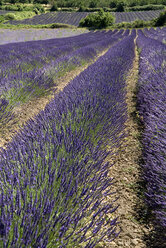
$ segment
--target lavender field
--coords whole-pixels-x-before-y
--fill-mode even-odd
[[[34,16],[33,18],[25,19],[19,21],[15,20],[8,21],[5,23],[15,25],[21,24],[28,25],[37,25],[41,24],[45,25],[46,24],[59,23],[70,24],[68,25],[78,26],[81,19],[85,18],[86,16],[90,14],[90,12],[55,12],[51,13],[48,13]],[[115,17],[115,23],[127,22],[131,22],[139,19],[141,20],[148,21],[158,17],[161,11],[162,10],[152,10],[148,11],[144,11],[126,12],[111,12]]]
[[[16,30],[4,29],[0,29],[0,45],[10,43],[22,42],[29,41],[38,40],[42,40],[58,38],[69,37],[78,35],[82,33],[88,32],[87,30],[77,29],[72,29],[72,32],[70,29],[66,29],[60,28],[62,29],[22,29]]]
[[[121,149],[125,144],[125,140],[129,138],[127,128],[130,117],[128,95],[134,96],[127,86],[133,83],[129,76],[135,69],[137,84],[134,90],[137,116],[142,129],[141,140],[142,153],[140,167],[141,173],[140,177],[144,184],[144,189],[141,196],[147,209],[151,211],[151,224],[154,230],[158,228],[163,230],[162,240],[158,247],[166,247],[166,185],[166,129],[166,116],[165,112],[166,96],[166,47],[165,42],[166,28],[140,30],[93,31],[81,33],[66,31],[62,34],[53,30],[51,34],[47,31],[39,30],[34,33],[30,31],[7,31],[0,44],[0,142],[1,146],[0,155],[0,248],[60,248],[145,247],[150,247],[143,238],[134,243],[137,238],[133,228],[129,234],[124,232],[127,226],[119,221],[119,208],[127,209],[125,205],[120,206],[118,195],[119,190],[117,182],[119,177],[123,182],[120,169],[117,165],[115,157],[122,153]],[[39,99],[42,104],[39,111],[21,125],[16,109],[21,109],[25,117],[31,114],[26,106],[31,103],[34,109]],[[79,74],[74,76],[62,87],[62,82],[79,69]],[[52,98],[46,104],[44,99],[51,94]],[[10,136],[9,130],[16,128],[15,133]],[[141,229],[143,224],[135,224],[135,228]],[[5,145],[1,140],[7,135]],[[125,153],[126,160],[132,155]],[[112,168],[116,168],[117,174],[113,173]],[[128,184],[123,184],[124,191]],[[127,193],[127,198],[132,194]],[[125,211],[126,217],[129,212]]]

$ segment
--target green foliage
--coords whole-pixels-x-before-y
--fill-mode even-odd
[[[79,26],[84,27],[103,28],[105,28],[112,25],[114,21],[114,15],[113,17],[110,13],[106,12],[105,12],[101,9],[98,13],[94,13],[89,15],[85,18],[81,20]]]
[[[49,4],[50,2],[50,0],[34,0],[33,3],[36,4]]]
[[[58,11],[58,7],[56,2],[54,2],[51,7],[50,10],[51,11]]]
[[[5,19],[4,15],[0,15],[0,23],[2,23]]]
[[[23,5],[18,4],[17,7],[18,12],[19,11],[23,11],[24,10]]]
[[[104,12],[110,12],[111,10],[111,9],[107,7],[103,7]]]
[[[154,26],[162,26],[166,24],[166,10],[164,10],[164,11],[160,13],[159,17],[154,20]]]
[[[43,6],[39,4],[35,4],[33,8],[33,10],[36,14],[45,13],[45,10]]]
[[[123,28],[127,28],[125,29],[129,28],[133,29],[134,28],[142,28],[149,27],[153,26],[152,21],[134,20],[136,21],[130,22],[125,22],[114,24],[114,28],[122,29]]]
[[[85,12],[86,10],[86,8],[82,5],[81,5],[78,10],[78,12]]]
[[[109,5],[110,8],[116,8],[117,4],[117,1],[115,0],[111,0],[110,4]]]
[[[153,10],[157,10],[164,9],[165,6],[164,5],[160,5],[148,4],[150,5],[139,6],[129,7],[124,10],[129,11],[144,11]]]
[[[19,0],[10,0],[11,4],[15,4],[19,2]]]
[[[96,0],[92,0],[89,4],[89,8],[96,8],[97,6],[97,1]]]
[[[125,8],[125,3],[123,2],[118,2],[116,6],[116,12],[124,12]]]
[[[12,20],[16,19],[14,14],[12,13],[9,13],[5,14],[5,19],[8,20]]]
[[[0,0],[0,6],[4,5],[3,4],[3,0]]]

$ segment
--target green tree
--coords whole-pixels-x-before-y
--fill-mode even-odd
[[[125,2],[118,2],[116,7],[116,11],[119,12],[124,12],[124,6],[125,8],[124,3]]]
[[[162,12],[161,12],[159,16],[159,17],[154,20],[154,25],[157,26],[162,26],[166,24],[166,10]]]
[[[109,5],[110,8],[115,8],[117,4],[117,1],[116,0],[112,0]]]
[[[58,7],[56,2],[53,2],[51,7],[50,11],[58,11]]]
[[[114,16],[112,16],[109,12],[105,12],[101,9],[98,13],[93,13],[89,15],[85,18],[80,21],[80,26],[85,27],[102,28],[106,28],[107,26],[111,26],[113,23],[115,19]]]
[[[92,0],[89,4],[89,7],[92,8],[96,8],[97,6],[97,1],[96,0]]]

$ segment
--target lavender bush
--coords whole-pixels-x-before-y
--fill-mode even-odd
[[[127,117],[126,113],[125,92],[125,75],[130,68],[134,57],[134,46],[135,30],[131,35],[114,45],[105,55],[101,57],[67,85],[46,107],[34,120],[30,120],[17,136],[8,145],[7,149],[0,152],[0,204],[1,248],[13,247],[22,248],[34,247],[38,248],[67,247],[82,247],[91,248],[104,239],[110,243],[118,234],[117,226],[118,222],[113,214],[117,207],[113,204],[116,199],[112,198],[112,202],[105,202],[105,196],[114,194],[111,190],[112,180],[107,176],[109,164],[103,162],[109,153],[104,149],[108,145],[113,148],[118,146],[124,136],[124,124]]]
[[[166,106],[166,73],[165,75],[166,67],[166,45],[154,39],[145,37],[142,31],[138,31],[138,35],[137,44],[139,49],[141,50],[140,55],[140,62],[138,90],[138,110],[143,119],[144,128],[143,137],[143,157],[144,161],[143,168],[143,175],[146,185],[146,189],[145,200],[155,216],[154,221],[157,226],[161,226],[162,228],[166,228],[166,155]]]

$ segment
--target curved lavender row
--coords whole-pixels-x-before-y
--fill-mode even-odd
[[[123,31],[122,30],[116,35],[112,35],[115,33],[109,32],[103,36],[104,40],[100,41],[101,39],[98,40],[96,36],[96,41],[89,45],[81,48],[73,52],[54,61],[48,65],[41,69],[35,69],[32,71],[25,73],[21,71],[17,72],[17,75],[10,75],[10,77],[3,78],[1,81],[1,96],[9,102],[8,107],[6,110],[10,108],[10,110],[21,103],[25,102],[34,97],[38,97],[42,95],[51,90],[51,87],[54,85],[55,86],[60,75],[65,73],[65,71],[69,71],[76,67],[88,62],[89,60],[93,60],[98,53],[99,52],[107,48],[111,45],[116,42],[121,38],[127,36],[129,32],[125,31],[124,35],[122,36]],[[0,115],[0,120],[3,124],[8,122],[11,118],[5,118],[6,122],[2,119],[6,116],[4,114]],[[11,116],[11,110],[9,113],[11,117],[14,117],[14,115]]]
[[[157,28],[156,30],[152,28],[149,30],[147,30],[144,32],[146,36],[150,38],[155,39],[162,42],[166,42],[166,28],[162,27],[164,28],[159,29],[161,28]]]
[[[44,24],[61,23],[69,24],[70,25],[79,26],[79,23],[81,19],[87,17],[85,16],[89,15],[89,12],[56,12],[52,13],[48,13],[34,16],[33,18],[30,18],[19,21],[14,21],[16,20],[11,21],[7,21],[6,24],[10,24],[14,25],[23,24],[35,25]]]
[[[23,24],[35,25],[42,24],[63,23],[78,26],[81,19],[86,17],[86,16],[90,14],[90,12],[56,12],[52,13],[48,13],[34,16],[33,18],[30,18],[23,20],[18,21],[16,20],[7,21],[6,24],[10,24],[14,25]],[[149,11],[144,11],[124,12],[111,12],[115,15],[116,23],[125,22],[131,22],[136,20],[137,19],[145,20],[146,21],[151,20],[158,17],[161,11],[162,10],[153,10]]]
[[[9,102],[6,99],[2,98],[0,100],[0,129],[4,126],[12,119],[13,119],[14,115],[12,112],[12,108],[9,106]]]
[[[37,68],[43,67],[45,65],[49,64],[52,60],[54,61],[59,58],[68,54],[77,49],[101,40],[104,38],[110,37],[110,35],[114,35],[116,31],[114,32],[109,32],[105,34],[102,32],[90,33],[86,36],[80,35],[80,37],[75,37],[75,41],[70,39],[53,39],[45,41],[30,42],[18,43],[10,45],[0,46],[0,50],[2,58],[1,61],[1,74],[0,72],[1,86],[3,81],[6,81],[11,79],[12,81],[19,78],[22,78],[22,74],[26,75],[26,71],[33,71],[33,67]]]
[[[143,157],[144,161],[143,168],[143,177],[145,181],[146,185],[146,191],[145,195],[147,204],[152,210],[155,215],[155,224],[166,228],[166,157],[165,158],[166,150],[166,78],[166,63],[165,65],[166,57],[166,46],[160,42],[146,37],[143,35],[142,31],[138,31],[138,35],[137,44],[141,50],[140,57],[140,64],[139,89],[137,98],[138,100],[138,109],[140,114],[143,118],[144,129],[143,136]]]
[[[102,37],[100,33],[100,38],[96,38],[96,42],[93,38],[93,42],[89,42],[89,45],[86,45],[87,42],[82,42],[82,44],[85,44],[84,47],[80,45],[80,48],[70,53],[68,50],[68,55],[60,56],[56,60],[52,60],[49,64],[40,69],[36,69],[36,68],[31,71],[25,72],[20,69],[16,75],[8,74],[10,75],[2,78],[1,83],[1,94],[7,91],[7,92],[11,89],[15,89],[14,94],[15,94],[16,89],[23,89],[28,92],[32,92],[34,87],[39,87],[45,89],[49,89],[54,83],[52,77],[51,77],[49,68],[53,68],[54,77],[61,71],[72,66],[76,66],[82,63],[82,60],[86,61],[94,58],[97,54],[97,52],[101,51],[120,39],[126,35],[129,35],[127,30],[123,36],[120,34],[124,31],[121,30],[118,34],[113,36],[114,33],[110,32],[103,36]],[[64,46],[61,50],[63,53],[63,49],[66,50]],[[4,72],[2,72],[3,77],[4,76]],[[49,76],[45,76],[46,73]],[[103,40],[104,37],[104,42]]]
[[[89,32],[88,30],[78,29],[69,29],[65,28],[57,29],[32,29],[28,28],[30,29],[18,29],[14,30],[10,29],[0,29],[0,37],[1,37],[0,41],[0,45],[11,43],[22,42],[38,40],[43,40],[59,38],[63,38],[67,37],[76,36],[83,33],[87,33]]]
[[[59,93],[34,120],[29,121],[19,134],[8,145],[7,149],[2,151],[0,155],[0,181],[1,189],[0,193],[1,217],[1,244],[3,248],[15,247],[19,248],[30,247],[46,248],[59,247],[80,247],[93,248],[103,238],[111,241],[117,234],[116,226],[118,222],[112,215],[116,208],[112,206],[114,199],[109,203],[105,201],[105,197],[112,194],[111,190],[112,180],[107,176],[109,164],[102,164],[108,154],[104,148],[107,143],[112,147],[118,146],[124,134],[124,123],[126,119],[125,86],[124,75],[131,66],[134,56],[134,44],[135,32],[130,36],[125,38],[112,48],[66,86],[63,92]]]
[[[2,57],[1,62],[1,66],[5,64],[8,67],[17,57],[17,62],[18,64],[23,63],[25,63],[25,60],[30,61],[30,62],[34,60],[36,61],[43,62],[42,57],[46,57],[49,58],[50,56],[55,59],[59,53],[59,49],[62,54],[63,54],[61,50],[63,47],[65,53],[65,48],[70,48],[70,51],[74,49],[76,47],[80,47],[90,43],[90,42],[94,42],[94,40],[101,39],[102,35],[104,35],[104,32],[88,32],[90,33],[83,34],[73,37],[54,39],[43,40],[35,41],[31,41],[16,43],[1,45],[0,48],[0,56]]]
[[[125,22],[131,22],[139,19],[141,20],[148,21],[158,17],[161,11],[162,10],[152,10],[150,11],[142,11],[126,12],[117,12],[115,13],[116,19],[116,23]]]

